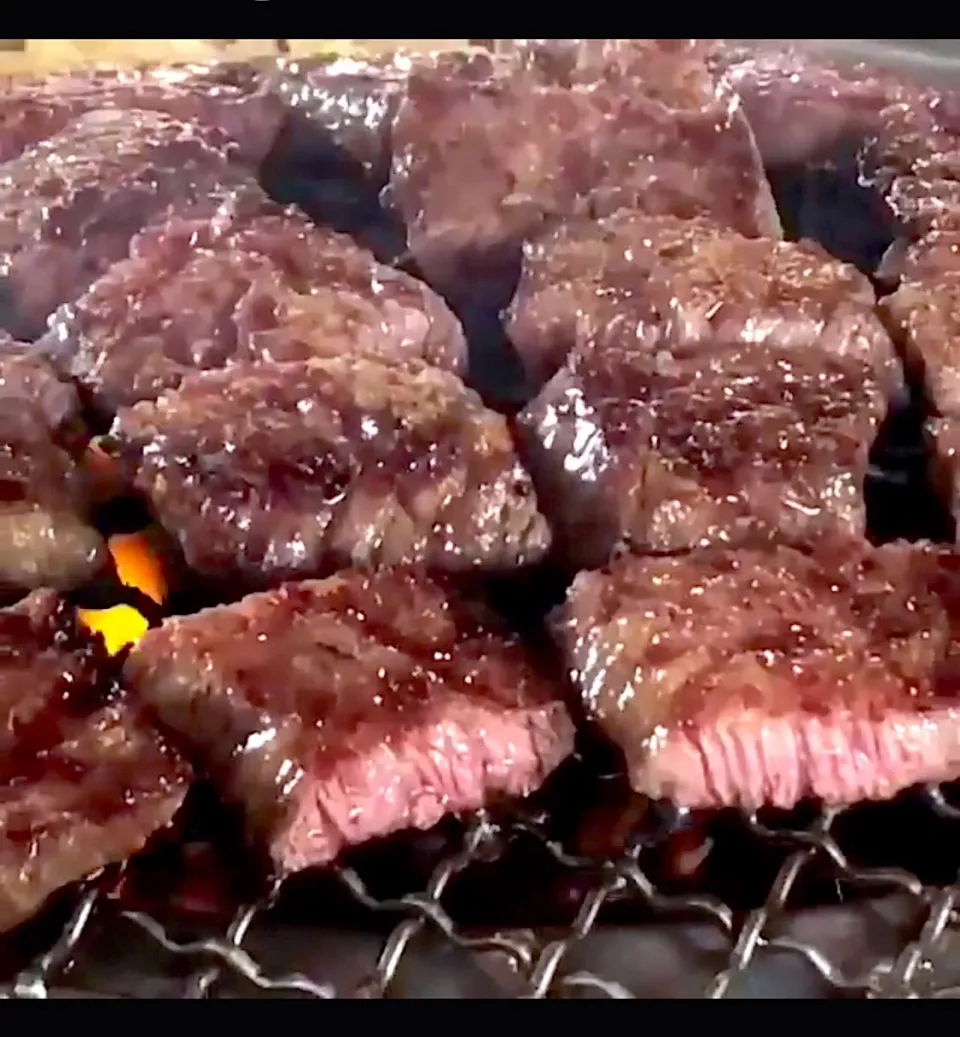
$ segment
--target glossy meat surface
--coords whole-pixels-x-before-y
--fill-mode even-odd
[[[935,418],[927,421],[925,429],[928,462],[928,473],[934,492],[953,522],[952,530],[948,527],[944,539],[948,539],[951,531],[956,542],[960,543],[960,421],[954,418]]]
[[[406,224],[412,255],[430,282],[448,293],[481,292],[483,280],[492,302],[508,303],[522,242],[555,220],[580,212],[603,216],[625,206],[688,218],[706,214],[749,235],[779,233],[779,222],[750,132],[733,97],[721,97],[706,106],[695,88],[686,105],[669,105],[635,83],[600,82],[588,87],[544,84],[528,74],[503,72],[494,62],[477,59],[453,73],[445,62],[415,68],[394,124],[392,176],[384,197]]]
[[[509,313],[507,330],[535,383],[554,373],[574,346],[600,338],[635,339],[639,349],[666,336],[675,350],[716,349],[722,343],[767,343],[778,348],[817,349],[861,363],[893,391],[902,379],[890,339],[874,313],[875,297],[869,281],[851,266],[833,259],[820,246],[763,239],[748,239],[705,220],[689,221],[625,211],[601,221],[569,224],[524,247],[524,273]]]
[[[16,157],[27,148],[59,133],[78,117],[90,111],[109,109],[159,111],[185,122],[196,122],[222,129],[236,146],[238,157],[255,165],[266,156],[279,130],[284,110],[279,100],[265,91],[256,68],[238,63],[135,69],[97,69],[77,70],[34,79],[16,78],[0,83],[0,162]]]
[[[639,351],[631,344],[605,342],[577,352],[518,419],[519,442],[564,559],[576,568],[602,564],[624,540],[647,552],[673,552],[713,543],[746,544],[776,540],[805,542],[829,532],[862,535],[866,526],[862,490],[870,446],[886,410],[885,395],[862,366],[817,350],[776,349],[772,346],[718,343],[713,352],[671,355],[666,348]]]
[[[136,487],[145,494],[160,522],[178,541],[191,567],[211,578],[258,585],[296,576],[322,575],[342,567],[421,562],[440,569],[509,569],[540,560],[548,548],[549,536],[529,478],[517,460],[505,419],[489,410],[456,377],[423,364],[393,366],[348,356],[314,359],[302,364],[236,364],[231,370],[191,376],[174,392],[120,413],[112,434]]]
[[[221,368],[243,360],[301,361],[313,356],[368,355],[394,361],[416,358],[459,373],[466,363],[466,346],[459,322],[436,294],[407,274],[383,266],[345,237],[316,227],[300,215],[269,203],[259,188],[252,186],[235,190],[212,218],[190,219],[176,214],[134,238],[128,259],[114,265],[78,301],[65,305],[53,316],[50,330],[38,344],[53,357],[59,369],[80,383],[100,412],[111,417],[120,406],[155,398],[191,372]]]
[[[70,590],[92,577],[105,562],[106,552],[100,536],[89,523],[91,488],[79,461],[85,442],[79,399],[73,387],[60,381],[35,350],[0,336],[0,589],[7,592],[45,587]]]
[[[960,558],[953,553],[916,545],[889,545],[878,550],[841,541],[809,554],[782,547],[763,551],[712,549],[669,560],[621,556],[607,571],[580,574],[557,621],[557,634],[587,709],[625,753],[634,789],[693,808],[774,806],[787,809],[808,796],[834,805],[889,798],[912,784],[955,780],[960,774],[958,743],[956,616],[960,614]]]
[[[960,417],[960,263],[955,270],[942,272],[939,276],[907,281],[892,295],[881,301],[881,313],[894,339],[900,347],[908,370],[923,386],[934,413],[941,416]]]
[[[126,665],[128,680],[185,742],[228,799],[243,806],[251,833],[266,846],[281,873],[326,864],[347,847],[406,827],[429,829],[448,813],[476,809],[496,797],[529,794],[573,749],[573,728],[553,679],[485,612],[444,587],[409,570],[384,570],[377,574],[349,573],[323,581],[293,584],[192,616],[170,619],[143,640]]]
[[[357,175],[378,188],[384,185],[389,175],[391,148],[390,126],[404,93],[413,58],[400,55],[390,55],[373,60],[322,57],[281,63],[270,79],[270,87],[296,117],[289,145],[289,159],[299,166],[312,167],[316,173],[332,171]]]
[[[248,181],[248,175],[230,164],[231,144],[223,131],[181,123],[162,113],[135,111],[95,111],[84,116],[59,133],[0,167],[0,325],[17,337],[30,341],[44,332],[47,318],[58,305],[75,299],[114,262],[126,256],[131,237],[174,205],[197,206],[212,214],[229,188]]]
[[[712,71],[740,95],[765,164],[775,166],[828,159],[839,142],[860,140],[878,135],[885,124],[885,112],[909,92],[902,80],[854,61],[831,62],[827,56],[784,41],[742,41],[714,40],[709,62]]]
[[[168,824],[184,798],[189,775],[186,768],[148,726],[118,688],[102,645],[77,633],[72,609],[49,592],[36,592],[14,608],[0,611],[0,914],[0,932],[27,920],[59,889],[86,878],[108,864],[121,862],[139,851],[156,831]]]
[[[673,107],[686,107],[693,101],[706,104],[712,101],[722,89],[708,65],[715,41],[698,39],[510,39],[497,41],[497,54],[545,84],[567,86],[581,85],[588,86],[605,81],[636,89]]]

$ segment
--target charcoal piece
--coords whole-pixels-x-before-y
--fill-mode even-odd
[[[902,353],[908,373],[924,387],[927,400],[936,416],[960,417],[960,264],[953,270],[942,270],[938,275],[926,277],[919,281],[908,280],[892,295],[881,301],[880,313]]]
[[[113,265],[78,301],[67,304],[51,317],[51,328],[38,344],[64,373],[78,382],[100,414],[111,418],[119,407],[155,398],[192,371],[222,368],[238,360],[299,361],[313,356],[368,355],[394,361],[417,358],[459,373],[466,364],[466,346],[462,327],[443,301],[421,282],[400,271],[385,267],[345,237],[313,226],[304,217],[270,203],[255,185],[236,190],[212,219],[191,219],[175,215],[133,239],[129,259]]]
[[[646,90],[607,82],[569,88],[542,84],[524,73],[504,74],[492,65],[485,71],[475,65],[455,76],[442,63],[432,68],[424,64],[414,69],[393,125],[393,172],[383,198],[407,226],[410,252],[426,279],[449,297],[483,297],[489,305],[506,306],[515,286],[522,242],[559,219],[581,212],[603,216],[625,207],[689,218],[706,214],[746,234],[779,236],[780,224],[749,128],[732,99],[723,95],[706,107],[694,88],[687,106],[670,107]]]
[[[141,717],[141,712],[116,685],[116,675],[99,639],[91,639],[77,630],[73,609],[51,592],[36,592],[15,607],[0,611],[0,862],[0,932],[12,928],[37,913],[52,894],[140,851],[150,837],[170,822],[184,798],[189,777],[187,768]]]
[[[36,351],[0,335],[0,593],[5,595],[41,587],[72,590],[98,573],[107,563],[107,552],[100,536],[90,523],[91,487],[80,460],[87,439],[76,389],[60,381]]]
[[[446,814],[474,810],[494,799],[530,794],[573,749],[573,728],[556,682],[493,617],[443,585],[409,570],[381,570],[378,574],[348,573],[323,581],[292,584],[192,616],[170,619],[143,639],[126,664],[127,677],[230,800],[244,807],[250,835],[267,848],[278,871],[287,873],[328,863],[347,847],[405,828],[429,829]]]
[[[523,276],[508,315],[507,331],[536,385],[553,374],[576,344],[614,335],[636,341],[638,348],[666,333],[674,350],[717,349],[721,343],[764,342],[779,348],[816,349],[859,361],[894,392],[903,378],[890,339],[874,313],[875,297],[871,283],[853,267],[837,261],[813,243],[795,244],[766,239],[748,239],[703,220],[689,221],[623,211],[605,220],[569,224],[525,246]]]
[[[23,340],[33,340],[44,332],[47,318],[60,304],[74,300],[113,263],[126,256],[131,237],[173,206],[195,206],[212,215],[228,190],[250,181],[249,175],[228,161],[232,146],[223,131],[179,122],[162,113],[129,110],[89,112],[61,132],[0,167],[0,326]]]
[[[178,541],[189,566],[210,579],[258,587],[291,577],[326,575],[339,568],[420,562],[445,570],[507,570],[541,560],[549,547],[549,535],[528,476],[518,462],[505,419],[489,410],[454,376],[423,364],[386,365],[360,357],[316,358],[300,364],[238,363],[229,370],[190,376],[176,391],[120,412],[110,437],[134,486],[145,495],[162,526]]]
[[[668,560],[622,555],[606,571],[580,574],[556,620],[556,633],[587,710],[624,753],[634,789],[691,808],[772,806],[787,809],[810,797],[835,805],[890,798],[913,784],[955,780],[960,774],[956,732],[957,647],[956,618],[960,604],[960,555],[928,547],[898,544],[877,549],[837,541],[810,553],[782,547],[761,551],[715,548]]]
[[[27,148],[59,133],[78,117],[90,111],[107,109],[160,111],[185,122],[197,122],[223,130],[236,147],[238,158],[255,165],[266,157],[279,131],[285,108],[278,98],[266,90],[256,68],[236,62],[201,66],[178,66],[126,70],[94,69],[77,70],[32,79],[16,78],[3,82],[3,95],[0,99],[0,162],[16,157]]]
[[[862,490],[870,448],[887,408],[884,392],[862,365],[815,350],[778,349],[761,344],[720,345],[715,351],[674,357],[664,349],[638,351],[633,345],[600,342],[595,348],[579,350],[517,419],[518,443],[553,529],[559,555],[574,568],[601,565],[623,541],[649,552],[676,552],[712,543],[807,542],[828,533],[862,535],[866,526]]]

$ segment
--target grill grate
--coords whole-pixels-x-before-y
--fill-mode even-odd
[[[239,911],[225,933],[184,936],[147,913],[121,910],[96,883],[84,890],[59,938],[3,991],[4,998],[33,999],[64,996],[205,997],[296,996],[322,999],[400,997],[614,998],[699,996],[711,999],[795,995],[757,991],[799,967],[817,988],[801,996],[829,998],[960,998],[960,884],[933,888],[903,869],[863,867],[849,858],[834,833],[843,810],[823,811],[807,829],[773,830],[755,817],[744,819],[754,839],[787,850],[762,906],[738,912],[710,894],[667,895],[658,889],[637,848],[604,862],[572,856],[548,837],[541,821],[516,817],[501,821],[478,815],[461,829],[458,845],[434,870],[423,891],[379,901],[356,869],[338,868],[337,879],[371,917],[399,918],[385,936],[358,931],[350,941],[327,933],[327,963],[316,961],[319,937],[269,924],[270,909],[280,891]],[[566,929],[477,932],[458,925],[444,903],[456,878],[501,859],[516,840],[536,840],[559,868],[590,883]],[[791,904],[806,872],[826,866],[839,886],[877,897],[848,907],[793,912]],[[608,905],[633,901],[654,917],[650,925],[612,929],[602,919]],[[937,787],[923,793],[923,809],[934,812],[948,846],[960,816]],[[443,984],[453,960],[473,963],[473,980]],[[686,979],[669,976],[671,945]],[[103,958],[98,979],[87,958]],[[345,959],[354,973],[343,978]],[[116,968],[130,974],[118,981]]]

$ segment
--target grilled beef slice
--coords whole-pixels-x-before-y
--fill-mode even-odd
[[[100,536],[89,523],[92,487],[79,461],[86,441],[79,400],[73,387],[60,381],[35,350],[0,336],[0,592],[9,593],[43,587],[71,590],[96,574],[106,562],[106,550]]]
[[[575,568],[602,564],[623,541],[650,552],[674,552],[713,543],[746,544],[776,540],[804,542],[830,531],[860,536],[865,528],[862,488],[870,446],[886,410],[885,396],[867,367],[825,351],[717,342],[712,350],[673,354],[666,348],[637,351],[634,344],[611,341],[578,350],[517,421],[518,443],[554,532],[560,555]]]
[[[113,265],[78,301],[66,304],[51,319],[51,327],[40,343],[63,372],[78,381],[100,413],[111,418],[119,407],[155,398],[191,371],[222,368],[238,360],[299,361],[314,356],[364,354],[399,361],[412,356],[456,372],[465,366],[466,346],[460,324],[440,298],[425,285],[402,272],[385,267],[344,236],[316,228],[302,216],[275,205],[254,185],[236,189],[213,217],[192,219],[176,214],[134,238],[128,259]]]
[[[496,41],[496,55],[547,84],[567,86],[581,85],[589,86],[601,81],[616,82],[630,89],[639,90],[674,107],[688,107],[692,101],[708,105],[720,91],[716,75],[709,66],[716,48],[716,41],[696,39],[502,39]]]
[[[331,862],[344,848],[407,827],[428,829],[446,814],[477,809],[494,797],[528,795],[573,749],[573,728],[555,684],[489,614],[435,582],[410,570],[381,570],[378,574],[348,573],[323,581],[292,584],[191,616],[171,619],[145,637],[127,662],[127,677],[230,800],[244,807],[251,835],[267,846],[278,870],[287,873]]]
[[[490,305],[506,305],[513,290],[522,242],[555,220],[580,212],[601,216],[629,206],[654,214],[667,213],[687,218],[706,214],[747,234],[779,236],[779,222],[749,129],[731,95],[721,95],[706,105],[698,85],[661,91],[638,80],[602,79],[589,85],[564,86],[521,71],[504,71],[494,59],[475,58],[453,70],[448,57],[414,67],[394,122],[392,175],[383,197],[406,224],[411,254],[429,281],[451,297],[482,296]]]
[[[32,341],[45,331],[47,317],[62,303],[73,301],[114,262],[125,257],[132,237],[174,205],[198,205],[213,214],[228,189],[249,182],[249,175],[229,163],[232,147],[224,131],[179,122],[162,113],[129,110],[90,112],[59,133],[0,166],[0,326],[19,338]]]
[[[710,549],[667,560],[623,555],[605,571],[579,574],[557,622],[557,633],[587,709],[624,753],[634,789],[691,808],[774,806],[787,809],[808,796],[834,804],[886,799],[912,784],[955,780],[960,774],[960,754],[956,734],[956,688],[960,670],[955,625],[960,603],[960,557],[929,547],[898,544],[876,549],[841,541],[812,555],[781,546],[765,551]]]
[[[874,313],[875,297],[868,279],[851,266],[833,259],[816,244],[745,238],[705,220],[689,221],[623,211],[603,220],[570,223],[525,246],[523,275],[508,315],[507,331],[536,385],[556,372],[571,349],[583,342],[612,336],[636,340],[638,349],[667,335],[674,348],[716,350],[717,343],[764,342],[781,348],[818,349],[859,360],[894,392],[903,379],[890,339]]]
[[[170,822],[185,796],[189,771],[141,717],[139,711],[118,688],[102,643],[77,631],[73,610],[51,592],[36,592],[13,608],[0,611],[0,926],[0,931],[8,930],[36,913],[53,893],[141,850],[151,836]]]
[[[189,565],[208,578],[259,586],[292,577],[325,575],[342,567],[422,562],[437,568],[506,570],[542,559],[550,540],[529,477],[517,460],[505,419],[489,410],[456,377],[421,363],[390,365],[358,357],[316,358],[301,364],[239,363],[229,370],[190,376],[176,391],[119,413],[111,436],[134,485],[146,496],[160,523],[179,543]]]
[[[81,69],[34,78],[17,77],[2,82],[3,91],[0,100],[0,162],[16,157],[27,148],[56,135],[81,115],[94,110],[139,110],[164,112],[180,121],[202,123],[224,131],[237,148],[238,158],[257,165],[269,152],[283,119],[284,105],[267,90],[256,68],[239,62],[136,69]]]

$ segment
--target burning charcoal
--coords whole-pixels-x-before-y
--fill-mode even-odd
[[[415,67],[394,124],[392,176],[384,197],[407,225],[411,253],[428,281],[454,297],[481,294],[492,305],[506,305],[513,291],[521,244],[556,219],[580,212],[603,216],[624,207],[688,218],[706,214],[747,234],[780,236],[779,222],[748,126],[726,97],[704,106],[698,88],[690,87],[686,106],[669,90],[672,107],[657,99],[654,87],[622,89],[616,82],[569,88],[544,84],[524,73],[504,74],[491,60],[485,65],[479,60],[455,73],[443,62]]]
[[[524,273],[510,312],[508,333],[537,384],[554,374],[572,348],[581,342],[612,336],[637,339],[639,349],[648,333],[654,343],[664,331],[675,349],[716,349],[718,343],[764,342],[779,348],[818,349],[862,362],[893,393],[903,379],[892,344],[874,312],[875,298],[870,282],[853,267],[837,261],[813,243],[795,244],[765,239],[747,239],[709,223],[621,212],[609,219],[566,226],[525,247]]]
[[[573,749],[573,728],[555,684],[489,614],[439,584],[408,570],[385,570],[375,575],[349,573],[321,582],[294,584],[188,617],[171,619],[147,635],[127,662],[127,675],[169,728],[177,732],[228,799],[244,807],[250,833],[267,847],[278,870],[287,873],[331,862],[344,848],[408,827],[428,830],[448,814],[478,809],[494,797],[524,796],[534,790]]]
[[[517,420],[520,444],[563,558],[576,568],[602,564],[622,541],[652,552],[681,551],[714,542],[741,544],[774,540],[805,541],[831,531],[860,536],[866,526],[862,490],[870,447],[886,409],[885,394],[861,364],[821,351],[748,344],[715,344],[713,351],[678,355],[611,342],[578,351]]]
[[[249,176],[228,163],[231,146],[224,132],[176,122],[165,114],[139,111],[98,111],[87,114],[60,133],[0,167],[0,255],[4,274],[0,282],[0,325],[20,339],[34,339],[44,332],[47,318],[60,304],[74,300],[112,263],[126,256],[131,237],[174,205],[199,205],[211,215],[230,188],[249,181]]]
[[[557,633],[587,709],[624,753],[631,782],[636,791],[690,808],[793,806],[809,796],[833,805],[887,799],[913,784],[955,780],[960,774],[955,732],[957,653],[954,624],[960,599],[960,557],[931,548],[896,544],[877,549],[840,542],[813,555],[782,547],[762,551],[709,549],[680,558],[658,559],[622,555],[606,571],[580,574],[557,621]]]
[[[0,611],[0,820],[0,931],[11,929],[37,912],[52,894],[140,851],[151,836],[170,822],[185,796],[189,772],[144,722],[115,684],[102,645],[81,635],[76,628],[72,609],[50,592],[37,592],[13,608]]]
[[[280,100],[266,91],[256,68],[238,63],[226,63],[218,65],[169,67],[127,70],[93,69],[78,70],[32,79],[17,78],[3,83],[3,95],[0,99],[0,162],[16,157],[27,148],[62,132],[73,120],[90,111],[107,109],[159,111],[185,122],[196,122],[223,130],[237,147],[239,158],[256,165],[266,156],[280,128],[284,110]]]
[[[43,587],[71,590],[96,574],[107,561],[102,539],[89,523],[91,488],[79,460],[86,442],[78,397],[72,386],[63,383],[31,348],[17,344],[0,335],[0,588],[7,593]]]
[[[229,370],[190,376],[177,391],[119,413],[112,435],[122,463],[168,533],[177,540],[190,567],[206,577],[258,586],[294,576],[324,575],[338,568],[422,561],[442,569],[506,570],[542,559],[550,540],[528,476],[517,461],[505,419],[487,409],[456,377],[423,364],[390,365],[344,355],[297,364],[239,363]]]
[[[424,284],[401,272],[383,266],[345,237],[317,228],[296,213],[278,208],[254,186],[237,190],[211,219],[189,219],[176,215],[133,239],[130,258],[114,265],[78,301],[62,307],[52,318],[50,330],[40,343],[64,373],[77,380],[101,414],[111,418],[119,407],[155,398],[193,371],[221,368],[239,360],[301,361],[312,356],[367,355],[397,361],[416,357],[458,373],[465,365],[466,347],[460,324],[442,301]]]

